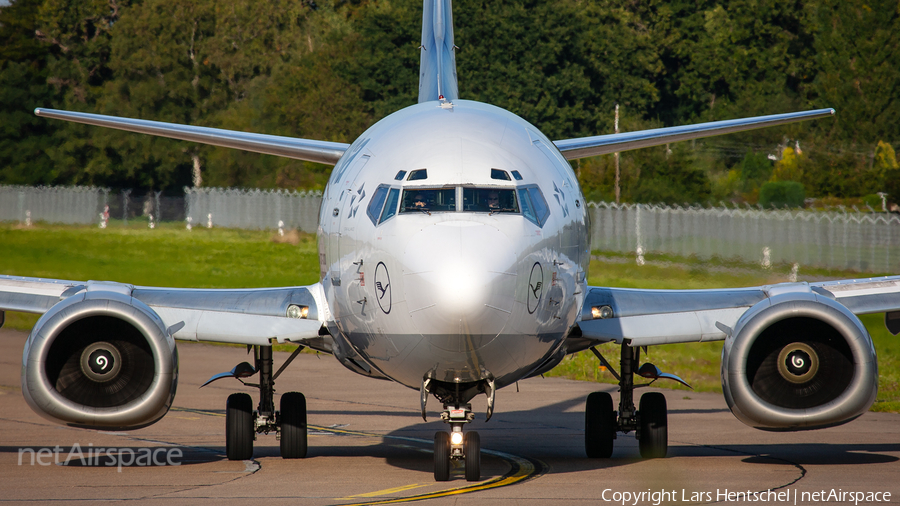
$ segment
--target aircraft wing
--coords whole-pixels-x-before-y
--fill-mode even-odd
[[[101,298],[110,293],[129,297],[132,305],[146,305],[158,315],[173,338],[181,340],[263,345],[287,341],[301,343],[321,351],[331,352],[329,341],[318,334],[322,326],[330,316],[320,283],[299,287],[248,289],[191,289],[144,287],[119,283],[90,281],[85,282],[10,276],[0,276],[0,311],[8,310],[42,314],[60,302],[71,297]]]
[[[102,115],[38,108],[34,112],[38,116],[170,138],[189,141],[302,160],[334,165],[348,148],[349,144],[252,133],[212,128]]]
[[[824,297],[835,300],[855,314],[883,313],[900,311],[900,276],[807,283],[786,283],[749,288],[696,290],[656,290],[589,287],[583,307],[579,325],[583,340],[590,340],[570,346],[570,353],[600,342],[614,342],[621,344],[627,340],[633,346],[639,346],[686,342],[699,342],[724,340],[747,310],[778,295],[795,293],[802,297]],[[900,321],[900,313],[892,313],[891,317]]]
[[[737,119],[639,131],[553,141],[556,146],[566,158],[570,160],[666,144],[681,141],[727,134],[738,132],[827,117],[835,115],[834,109],[828,108],[801,112]]]

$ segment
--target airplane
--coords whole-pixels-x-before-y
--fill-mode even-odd
[[[463,429],[475,417],[470,400],[484,393],[490,420],[500,388],[553,369],[566,355],[590,349],[620,382],[617,408],[608,392],[590,393],[585,408],[585,452],[589,458],[610,458],[617,433],[635,432],[643,458],[663,458],[668,452],[666,396],[652,391],[634,401],[635,378],[683,380],[639,359],[649,345],[724,340],[721,373],[724,396],[733,414],[745,424],[762,430],[793,431],[829,427],[849,422],[868,410],[877,396],[877,360],[872,340],[856,314],[883,313],[890,332],[900,333],[900,276],[712,290],[644,290],[588,286],[590,215],[569,160],[831,116],[833,108],[553,141],[532,124],[506,110],[458,96],[451,0],[424,0],[418,103],[383,118],[348,144],[38,108],[38,116],[335,165],[322,198],[317,231],[320,282],[308,286],[244,289],[180,289],[115,283],[0,276],[0,323],[4,309],[42,314],[25,343],[21,387],[28,404],[46,419],[77,428],[128,430],[150,426],[166,414],[175,396],[179,364],[175,340],[241,343],[253,350],[253,363],[244,362],[210,380],[256,377],[257,403],[246,393],[233,393],[226,401],[226,454],[232,460],[252,459],[254,439],[264,434],[278,434],[283,459],[307,456],[307,407],[302,392],[286,392],[275,406],[275,380],[304,347],[330,353],[345,367],[363,376],[394,381],[417,391],[423,419],[430,396],[442,406],[441,418],[450,428],[434,436],[434,479],[448,481],[452,460],[464,464],[466,481],[481,480],[479,433]],[[297,343],[296,351],[275,371],[272,344]],[[595,346],[612,341],[620,348],[618,372]]]

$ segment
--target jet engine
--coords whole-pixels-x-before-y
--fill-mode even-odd
[[[52,421],[78,427],[125,430],[145,427],[159,420],[168,410],[174,398],[177,382],[177,353],[174,342],[158,315],[143,303],[127,295],[111,291],[84,291],[60,301],[40,318],[28,338],[23,355],[22,388],[25,399],[35,411]]]
[[[721,370],[723,389],[727,403],[735,416],[746,424],[760,429],[780,431],[815,429],[842,424],[856,418],[868,409],[874,401],[877,393],[877,363],[873,343],[865,327],[855,315],[836,301],[821,294],[810,292],[790,292],[771,296],[752,307],[739,319],[724,345]]]

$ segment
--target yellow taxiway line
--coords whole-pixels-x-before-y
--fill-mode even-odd
[[[495,457],[505,461],[511,466],[511,470],[504,475],[470,485],[402,497],[352,503],[339,503],[340,506],[369,506],[400,503],[432,499],[470,493],[509,486],[518,483],[523,482],[542,475],[548,470],[547,465],[535,459],[529,459],[499,451],[487,449],[482,449],[481,454]],[[432,445],[432,441],[413,437],[376,434],[322,426],[308,425],[308,429],[337,434],[390,439]],[[429,484],[411,484],[403,486],[342,498],[343,500],[387,495],[423,487]],[[225,417],[224,413],[218,413],[187,408],[174,407],[170,410],[213,416]]]

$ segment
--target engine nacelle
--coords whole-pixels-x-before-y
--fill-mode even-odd
[[[176,391],[178,365],[175,344],[158,315],[143,303],[126,295],[109,291],[81,292],[58,303],[40,318],[29,336],[23,355],[22,388],[25,399],[35,411],[52,421],[78,427],[125,430],[141,428],[156,422],[165,415],[171,405]]]
[[[868,410],[877,395],[877,363],[873,343],[866,329],[856,316],[836,301],[818,294],[789,292],[773,296],[751,307],[739,320],[724,345],[722,360],[722,381],[725,398],[733,414],[745,424],[764,430],[799,430],[823,428],[848,422]]]

